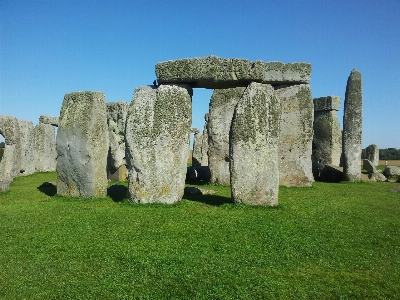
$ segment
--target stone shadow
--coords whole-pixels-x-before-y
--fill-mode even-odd
[[[199,202],[210,205],[216,206],[220,206],[224,204],[230,203],[234,203],[233,202],[231,198],[221,196],[213,195],[214,191],[212,190],[207,190],[202,188],[192,187],[186,187],[183,199],[185,199],[191,201]]]
[[[128,189],[126,186],[118,184],[114,185],[113,185],[107,188],[107,196],[108,196],[115,202],[121,202],[125,199],[127,199],[127,193]]]
[[[51,182],[44,182],[38,187],[37,188],[39,191],[47,195],[48,196],[52,197],[57,194],[57,188],[55,184]]]

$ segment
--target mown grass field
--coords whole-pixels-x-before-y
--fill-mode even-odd
[[[114,194],[102,199],[81,199],[56,196],[54,187],[39,187],[43,182],[56,180],[56,173],[40,173],[15,179],[9,191],[0,194],[0,299],[400,299],[400,192],[388,192],[394,188],[400,188],[400,183],[346,183],[332,184],[317,182],[310,188],[280,188],[279,206],[274,208],[230,204],[230,187],[202,186],[217,192],[210,196],[192,196],[172,205],[139,205],[123,200],[123,196]]]

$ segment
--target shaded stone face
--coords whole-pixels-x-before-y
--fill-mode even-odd
[[[139,203],[149,203],[153,202],[170,203],[180,201],[183,195],[187,168],[187,161],[189,153],[189,144],[191,120],[191,101],[192,89],[186,85],[160,85],[157,89],[150,86],[140,87],[135,90],[127,117],[126,130],[126,153],[128,173],[128,196],[130,200]]]
[[[64,98],[61,110],[59,127],[57,137],[57,193],[64,196],[87,197],[102,197],[106,196],[107,190],[107,179],[106,170],[108,147],[109,143],[106,111],[106,107],[103,93],[99,92],[77,92],[66,94]]]
[[[370,144],[366,149],[366,159],[368,159],[374,166],[378,166],[379,162],[379,149],[377,145],[373,144]]]
[[[311,158],[312,152],[313,128],[314,114],[313,102],[311,95],[311,89],[309,85],[298,85],[278,89],[275,92],[280,100],[281,106],[280,134],[279,141],[279,165],[280,185],[289,186],[311,186],[313,181],[312,166],[312,162]]]
[[[30,121],[18,120],[20,129],[21,154],[20,155],[21,160],[20,173],[24,175],[28,175],[35,172],[35,156],[34,133],[34,127],[32,122]]]
[[[52,125],[56,127],[58,127],[59,121],[59,117],[51,116],[47,116],[43,115],[39,117],[39,123],[47,124]]]
[[[55,130],[54,126],[48,124],[40,123],[35,126],[34,133],[35,155],[35,172],[41,172],[56,171],[56,160],[57,156],[56,145]]]
[[[20,172],[21,160],[21,156],[20,129],[18,121],[15,117],[7,116],[0,116],[0,134],[4,137],[5,141],[5,146],[3,156],[0,162],[0,177],[4,177],[6,180],[3,182],[8,183],[15,177],[19,176]],[[4,189],[5,190],[7,186],[5,183]]]
[[[231,192],[233,201],[239,203],[243,203],[251,205],[265,205],[274,206],[278,204],[279,170],[278,157],[280,104],[271,85],[256,83],[251,83],[244,92],[235,109],[232,121],[230,136],[230,160],[231,182]]]
[[[242,86],[237,88],[225,89],[220,89],[214,90],[210,101],[207,127],[208,135],[208,158],[211,177],[210,182],[215,185],[230,185],[229,156],[229,135],[233,114],[236,106],[239,100],[242,96],[245,90]]]
[[[362,147],[361,149],[362,127],[362,81],[360,72],[354,69],[350,75],[347,82],[344,106],[343,129],[343,161],[344,175],[343,179],[346,181],[357,182],[361,180],[361,171],[360,167]]]

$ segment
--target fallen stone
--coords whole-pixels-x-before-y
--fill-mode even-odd
[[[49,124],[40,123],[35,126],[34,133],[35,157],[35,172],[44,172],[55,171],[57,163],[56,161],[57,157],[56,144],[55,131],[55,127]]]
[[[39,123],[48,124],[53,126],[58,127],[59,123],[59,117],[51,116],[47,116],[43,115],[39,117]]]
[[[20,142],[21,146],[20,163],[20,173],[23,175],[27,175],[31,174],[35,172],[35,152],[34,131],[34,127],[32,122],[30,121],[18,120],[20,129]]]
[[[244,59],[231,59],[221,58],[214,56],[202,57],[174,60],[157,63],[155,67],[157,79],[158,83],[186,83],[197,88],[208,88],[212,89],[241,87],[245,87],[252,82],[267,83],[273,85],[310,83],[311,65],[307,63],[292,63],[286,64],[279,62],[264,62],[259,60],[254,62]]]
[[[314,107],[314,111],[331,111],[333,110],[338,111],[340,107],[341,100],[339,96],[327,96],[325,97],[315,98],[313,99]]]
[[[370,173],[368,176],[368,177],[370,181],[381,182],[386,182],[387,180],[387,179],[383,174],[378,172],[373,172],[375,173]]]
[[[379,162],[379,149],[377,145],[373,144],[371,144],[365,149],[366,159],[367,159],[372,162],[372,163],[374,166],[378,166]]]
[[[387,177],[398,176],[400,176],[400,167],[398,166],[386,166],[384,172],[383,170],[383,175]]]
[[[215,191],[213,190],[204,189],[200,188],[192,187],[185,187],[184,192],[185,195],[210,195],[215,194]]]
[[[363,162],[363,168],[370,174],[372,174],[377,172],[375,167],[372,162],[367,159],[364,159]]]
[[[14,117],[10,116],[0,116],[0,134],[4,137],[5,141],[5,146],[3,156],[0,162],[0,177],[4,176],[14,178],[20,175],[21,157],[20,129],[18,120]]]
[[[271,85],[252,82],[245,90],[235,109],[232,121],[230,136],[230,148],[231,194],[234,202],[252,205],[261,205],[276,206],[278,203],[279,169],[278,157],[279,137],[280,104]]]
[[[58,155],[57,164],[57,194],[68,196],[87,198],[90,197],[105,197],[107,194],[107,157],[109,141],[106,110],[106,106],[103,93],[87,91],[88,92],[74,92],[65,95],[61,110],[59,127],[57,137],[57,151]]]

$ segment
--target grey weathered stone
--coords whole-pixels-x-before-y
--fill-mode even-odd
[[[203,141],[203,134],[197,133],[195,133],[194,136],[193,144],[192,161],[192,166],[195,167],[201,166],[202,147]]]
[[[187,83],[194,87],[215,89],[216,88],[232,88],[241,86],[246,87],[249,83],[254,82],[267,83],[272,85],[291,84],[310,83],[311,65],[307,63],[292,63],[286,64],[279,62],[264,62],[259,60],[252,62],[246,59],[231,59],[221,58],[214,56],[207,57],[202,57],[183,59],[161,62],[156,64],[156,75],[159,83]]]
[[[377,172],[375,167],[372,162],[367,159],[364,159],[363,162],[363,168],[370,174],[375,173]]]
[[[204,167],[209,165],[208,152],[209,147],[208,140],[208,133],[207,129],[208,125],[209,113],[206,113],[205,116],[205,124],[203,129],[202,138],[201,154],[200,165]]]
[[[325,96],[327,97],[314,98],[313,100],[314,106],[314,110],[315,112],[320,111],[331,111],[333,110],[338,111],[340,107],[341,100],[339,96]]]
[[[343,154],[344,180],[354,182],[360,181],[361,175],[360,165],[362,148],[361,149],[362,129],[362,80],[360,72],[354,69],[350,75],[347,82],[344,106],[343,129]]]
[[[20,129],[18,121],[15,117],[9,116],[0,116],[0,134],[4,137],[5,141],[5,146],[4,150],[3,157],[0,162],[0,176],[8,176],[12,178],[18,177],[20,173],[21,157],[20,159],[21,152],[20,133]]]
[[[311,89],[309,85],[298,85],[279,89],[275,91],[276,95],[280,98],[281,108],[280,134],[279,143],[279,165],[280,185],[289,186],[311,186],[313,181],[312,166],[312,162],[311,158],[312,152],[313,128],[314,114],[313,102],[311,95]]]
[[[279,100],[276,96],[271,85],[257,83],[253,82],[245,90],[235,109],[234,115],[232,121],[230,137],[230,160],[231,182],[231,193],[233,201],[237,203],[243,203],[253,205],[265,205],[274,206],[278,204],[279,170],[278,156],[279,138],[279,127],[280,107]]]
[[[383,175],[387,176],[385,177],[399,176],[400,174],[400,166],[386,166],[385,170],[383,171]]]
[[[383,174],[378,172],[373,172],[375,173],[370,173],[368,176],[368,177],[371,181],[380,182],[386,182],[387,180],[387,179]]]
[[[10,182],[11,183],[13,179],[10,175],[6,174],[4,175],[0,175],[0,192],[9,190],[10,186]]]
[[[39,117],[39,123],[48,124],[53,126],[58,127],[59,123],[59,117],[53,116],[47,116],[43,115]]]
[[[34,133],[35,157],[35,172],[42,172],[55,171],[57,163],[56,164],[57,153],[56,148],[55,127],[49,124],[40,123],[35,126]]]
[[[126,173],[125,142],[125,130],[126,118],[129,107],[129,103],[122,101],[114,102],[106,103],[107,115],[107,119],[109,139],[109,147],[107,163],[108,179],[117,180],[122,181],[126,179]],[[120,175],[122,176],[115,176]]]
[[[35,155],[34,132],[34,127],[32,122],[30,121],[18,120],[20,129],[20,136],[21,150],[20,159],[21,163],[20,168],[20,173],[23,175],[27,175],[31,174],[35,172],[35,159],[36,159]]]
[[[230,185],[229,156],[229,134],[234,110],[239,100],[242,96],[245,88],[239,87],[238,88],[220,89],[214,90],[210,102],[207,126],[208,138],[208,162],[211,174],[210,183],[217,185]]]
[[[128,177],[128,196],[130,200],[140,203],[149,203],[153,202],[170,203],[180,201],[183,196],[187,169],[187,161],[189,153],[189,144],[191,120],[191,99],[192,91],[189,85],[161,85],[156,89],[151,86],[140,87],[135,90],[128,114],[126,128],[126,137]]]
[[[366,158],[370,161],[371,161],[374,166],[378,166],[379,162],[379,149],[377,145],[375,144],[370,144],[365,150]]]
[[[65,94],[61,110],[59,127],[57,137],[57,193],[61,195],[87,198],[88,197],[104,197],[107,193],[107,176],[106,171],[108,147],[109,143],[108,132],[106,106],[103,92],[76,92]]]

